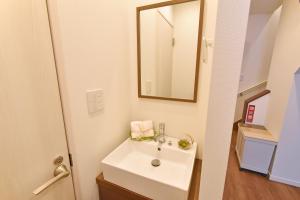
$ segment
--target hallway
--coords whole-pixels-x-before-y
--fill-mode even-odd
[[[300,200],[300,188],[295,187],[270,181],[265,177],[259,174],[254,173],[246,171],[239,171],[238,161],[235,152],[235,147],[237,134],[237,130],[234,130],[233,133],[228,164],[228,168],[226,178],[226,182],[224,191],[223,200]]]

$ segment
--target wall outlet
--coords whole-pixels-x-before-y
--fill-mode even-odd
[[[93,114],[100,111],[104,109],[104,91],[101,89],[96,89],[94,90],[89,90],[86,92],[87,98],[88,113],[91,114]]]

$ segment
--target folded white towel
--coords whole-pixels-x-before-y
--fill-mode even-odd
[[[134,139],[140,139],[146,137],[153,137],[154,135],[153,122],[150,120],[146,120],[148,121],[132,121],[131,124],[131,137]]]

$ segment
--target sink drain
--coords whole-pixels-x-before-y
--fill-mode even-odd
[[[153,161],[152,159],[152,163],[151,161],[152,166],[156,167],[160,166],[161,162],[160,164],[160,160],[156,159],[154,159]]]

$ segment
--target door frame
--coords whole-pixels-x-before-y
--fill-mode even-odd
[[[59,73],[59,69],[57,60],[56,55],[54,40],[54,36],[51,18],[49,8],[49,0],[45,0],[46,2],[46,9],[48,20],[48,24],[50,33],[50,37],[52,48],[54,62],[56,74],[56,77],[58,85],[59,94],[61,111],[62,111],[62,116],[66,141],[67,148],[69,157],[68,159],[70,164],[70,169],[71,173],[72,183],[75,199],[75,200],[79,199],[78,187],[76,187],[77,183],[76,174],[74,168],[74,159],[73,154],[71,150],[71,144],[70,139],[68,136],[69,130],[68,132],[67,123],[66,111],[64,107],[62,93],[63,93],[62,89],[62,85]]]

